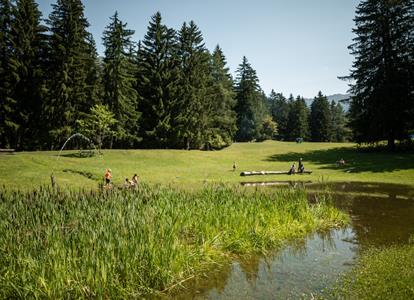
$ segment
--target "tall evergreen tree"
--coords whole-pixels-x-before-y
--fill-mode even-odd
[[[221,48],[217,45],[211,57],[211,69],[212,81],[210,94],[212,98],[212,115],[210,119],[210,134],[209,143],[212,148],[221,148],[230,145],[232,142],[237,129],[236,124],[236,114],[234,110],[235,104],[235,95],[233,89],[233,80],[226,65],[226,60]]]
[[[180,101],[178,105],[179,109],[177,110],[178,114],[175,120],[177,129],[176,134],[179,147],[198,149],[208,147],[208,142],[209,138],[207,129],[209,125],[212,109],[211,98],[208,93],[211,80],[210,76],[210,55],[205,47],[203,40],[202,33],[194,22],[190,21],[188,25],[184,23],[179,32],[179,47],[178,51],[179,55],[181,68],[180,73]]]
[[[329,103],[326,96],[325,96],[319,91],[318,95],[314,99],[311,105],[310,120],[311,140],[317,142],[326,142],[330,140],[332,133],[332,119],[330,107]]]
[[[12,42],[11,25],[13,17],[12,14],[12,7],[9,0],[0,0],[0,148],[6,148],[11,147],[14,132],[18,129],[18,125],[15,121],[14,116],[14,107],[16,102],[13,98],[13,88],[12,84],[15,76],[11,75],[16,68],[11,64],[10,60],[12,53]]]
[[[173,126],[174,110],[176,103],[179,76],[177,52],[177,39],[175,31],[162,24],[162,19],[161,15],[158,11],[151,19],[147,32],[141,44],[138,55],[138,76],[137,87],[140,97],[140,110],[142,113],[142,121],[141,130],[143,138],[143,146],[150,147],[162,148],[174,144],[173,137]]]
[[[300,138],[307,139],[309,136],[309,128],[308,124],[309,114],[309,110],[307,106],[303,97],[297,96],[295,101],[292,95],[291,95],[288,102],[290,107],[289,111],[287,129],[287,140],[295,140],[296,138]]]
[[[414,1],[410,0],[391,1],[387,0],[364,0],[357,6],[354,32],[356,36],[349,48],[355,57],[350,78],[354,80],[350,90],[353,95],[350,108],[351,122],[357,142],[373,142],[386,139],[391,150],[395,148],[395,139],[402,139],[406,137],[408,130],[413,128],[414,112],[413,90],[414,50],[413,34],[414,30]]]
[[[287,129],[288,127],[289,108],[290,108],[286,98],[284,97],[282,93],[277,93],[273,90],[272,90],[269,97],[270,105],[270,110],[272,117],[273,121],[277,123],[278,127],[278,133],[277,138],[281,140],[285,140],[288,135]]]
[[[246,57],[243,57],[242,63],[239,66],[235,83],[236,99],[237,124],[238,130],[236,134],[236,141],[250,141],[257,138],[265,116],[265,105],[262,93],[259,85],[259,81],[255,71],[251,66]]]
[[[330,141],[337,142],[342,142],[350,140],[351,136],[351,132],[347,125],[348,121],[344,111],[340,103],[335,103],[333,100],[330,105],[331,125],[331,132]]]
[[[72,133],[76,120],[81,118],[83,114],[89,112],[89,109],[96,100],[90,98],[94,93],[90,90],[95,88],[93,83],[89,82],[91,69],[95,67],[96,59],[96,53],[92,53],[91,36],[87,31],[88,23],[84,15],[84,7],[81,0],[57,0],[57,3],[52,5],[53,10],[47,21],[51,31],[49,57],[49,62],[50,69],[48,74],[50,79],[49,85],[50,91],[47,102],[44,106],[43,122],[49,124],[48,131],[50,136],[49,140],[52,148],[58,145]]]
[[[110,110],[114,113],[118,127],[116,140],[118,146],[132,146],[137,139],[138,131],[138,121],[139,117],[137,100],[138,96],[137,92],[134,87],[136,82],[134,65],[132,62],[132,55],[131,51],[132,44],[131,37],[135,31],[126,29],[126,24],[121,21],[118,17],[118,13],[116,11],[114,15],[111,19],[111,22],[106,28],[103,34],[103,43],[105,47],[104,68],[103,74],[104,96],[104,103],[108,104]]]
[[[41,133],[39,129],[42,102],[46,95],[45,78],[46,56],[47,46],[46,27],[40,23],[41,14],[36,3],[32,0],[20,0],[16,2],[15,17],[12,23],[12,35],[13,53],[10,60],[14,67],[13,97],[16,101],[15,112],[15,119],[19,126],[15,135],[15,139],[13,147],[20,149],[35,149],[39,146]]]

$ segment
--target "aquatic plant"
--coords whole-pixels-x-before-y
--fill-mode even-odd
[[[346,274],[337,282],[336,286],[326,293],[325,297],[339,299],[414,299],[414,243],[412,238],[410,243],[406,245],[395,245],[384,248],[372,248],[363,253],[357,264],[352,271]]]
[[[191,192],[160,186],[141,186],[136,190],[115,190],[103,191],[51,189],[44,187],[27,192],[0,189],[0,298],[16,297],[21,298],[133,298],[168,291],[178,283],[202,272],[206,272],[220,263],[228,261],[230,256],[264,252],[282,245],[290,239],[301,237],[312,231],[341,225],[346,222],[346,216],[337,210],[323,197],[309,205],[304,190],[250,190],[225,186],[208,186]]]

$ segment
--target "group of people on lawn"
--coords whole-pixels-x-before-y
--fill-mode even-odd
[[[298,164],[298,168],[296,172],[296,170],[295,163],[293,163],[288,173],[289,174],[291,175],[297,173],[303,173],[305,170],[302,160],[302,158],[299,158]]]
[[[125,180],[124,187],[127,188],[133,188],[137,187],[139,179],[139,176],[136,174],[135,173],[130,181],[127,177]],[[112,172],[111,169],[106,169],[105,176],[104,174],[105,182],[105,186],[109,186],[111,183],[112,176]]]

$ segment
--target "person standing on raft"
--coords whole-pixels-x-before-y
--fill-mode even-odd
[[[302,162],[302,158],[299,158],[298,165],[298,173],[303,173],[305,169],[303,164]]]

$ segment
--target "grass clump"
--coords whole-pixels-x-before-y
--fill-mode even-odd
[[[288,240],[303,236],[312,231],[341,225],[348,221],[346,217],[323,198],[313,204],[309,204],[304,191],[290,190],[277,190],[251,191],[223,186],[209,186],[193,192],[158,186],[142,186],[135,191],[92,191],[54,190],[42,188],[28,192],[0,190],[0,298],[16,297],[21,298],[129,298],[140,297],[165,291],[185,279],[210,269],[217,263],[224,262],[232,255],[240,254],[261,253],[281,245]]]
[[[331,293],[332,298],[359,299],[414,299],[414,241],[407,245],[393,246],[381,249],[373,248],[363,254],[355,268],[341,279]]]

